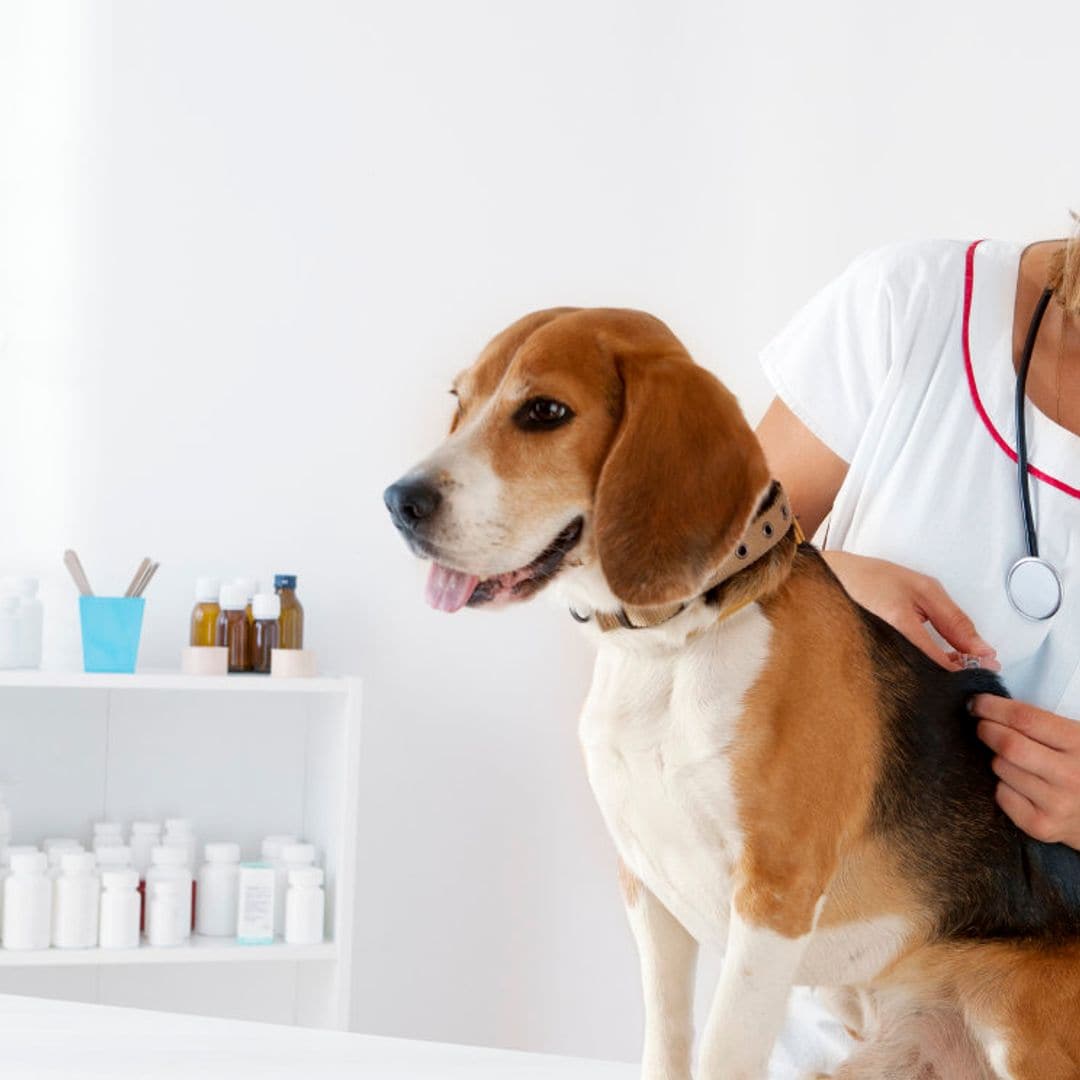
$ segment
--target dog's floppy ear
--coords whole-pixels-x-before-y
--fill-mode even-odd
[[[614,359],[624,389],[621,422],[598,480],[594,504],[594,528],[600,565],[611,589],[624,604],[646,607],[684,601],[702,592],[719,563],[734,548],[770,478],[764,456],[733,395],[709,371],[695,365],[683,352],[635,353]]]

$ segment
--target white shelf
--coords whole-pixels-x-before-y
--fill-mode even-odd
[[[194,676],[172,671],[149,671],[130,674],[90,673],[73,671],[1,670],[0,675],[0,689],[10,688],[197,691],[256,692],[282,694],[300,693],[309,694],[346,694],[351,680],[346,678],[323,676],[300,678],[277,678],[265,675],[241,674],[222,676]]]
[[[241,946],[229,940],[192,938],[192,944],[172,949],[0,951],[0,994],[31,993],[186,1012],[344,1029],[350,1021],[359,802],[361,679],[354,677],[277,678],[255,675],[204,677],[151,669],[128,675],[47,670],[0,672],[0,764],[9,781],[8,798],[18,838],[31,842],[44,836],[86,833],[94,820],[158,819],[182,813],[194,818],[201,839],[231,838],[253,853],[266,832],[294,833],[315,844],[325,872],[328,941],[314,946]]]
[[[240,945],[234,941],[193,936],[188,945],[168,948],[142,945],[134,949],[49,949],[29,951],[0,950],[0,967],[57,967],[146,964],[239,963],[325,961],[337,960],[338,955],[335,943],[328,942],[312,945],[293,945],[282,943],[267,945]]]

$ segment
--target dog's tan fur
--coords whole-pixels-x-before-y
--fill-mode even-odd
[[[879,671],[852,603],[822,563],[789,537],[749,569],[719,587],[708,606],[699,599],[712,571],[738,541],[770,480],[763,455],[733,396],[691,358],[664,324],[640,312],[559,308],[529,315],[500,334],[455,382],[460,407],[451,429],[498,474],[500,513],[515,520],[563,521],[577,511],[587,518],[581,541],[566,563],[584,584],[576,594],[643,607],[687,601],[688,611],[660,630],[616,632],[626,649],[644,649],[642,663],[672,665],[711,634],[727,642],[726,615],[749,604],[767,653],[754,668],[720,754],[735,812],[716,848],[730,861],[732,911],[753,955],[786,954],[783,942],[804,943],[884,921],[902,928],[870,977],[858,986],[865,1043],[838,1077],[923,1076],[949,1080],[998,1075],[1020,1080],[1067,1080],[1080,1076],[1080,944],[934,943],[918,868],[904,862],[871,827],[884,750]],[[663,973],[665,953],[684,951],[684,933],[625,857],[619,864],[620,886],[643,953],[651,1015],[645,1068],[649,1076],[685,1077],[687,1018],[666,1016],[664,1002],[681,996],[685,972]],[[574,409],[574,423],[541,438],[521,432],[511,420],[523,401],[536,396],[558,399]],[[702,1080],[738,1075],[763,1059],[705,1045]],[[593,781],[619,765],[585,748]],[[707,1042],[726,1030],[722,1016],[709,1024]],[[452,493],[455,477],[441,474],[437,481]],[[618,723],[618,709],[602,722]]]

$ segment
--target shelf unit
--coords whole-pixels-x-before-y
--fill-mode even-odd
[[[171,672],[141,672],[133,675],[3,670],[0,674],[0,768],[13,818],[13,843],[38,843],[48,835],[88,836],[92,821],[192,817],[199,840],[237,839],[246,858],[256,858],[262,835],[292,832],[315,844],[326,872],[328,941],[314,946],[250,946],[193,936],[190,944],[171,949],[0,951],[0,991],[346,1030],[349,1025],[357,858],[357,801],[360,742],[360,681],[353,678],[278,679],[262,676],[197,677]]]

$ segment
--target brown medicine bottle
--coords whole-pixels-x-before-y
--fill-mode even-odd
[[[201,577],[196,580],[195,597],[196,602],[191,617],[189,645],[194,646],[213,646],[216,641],[216,626],[220,609],[218,600],[219,596],[219,582],[216,578]]]
[[[276,574],[274,580],[275,591],[280,599],[281,610],[279,624],[279,647],[285,649],[303,649],[303,633],[304,615],[302,606],[296,597],[296,574]]]
[[[258,580],[248,577],[238,577],[233,579],[232,583],[243,588],[246,599],[246,605],[245,609],[249,627],[250,628],[254,620],[252,605],[253,597],[258,591]]]
[[[256,594],[252,601],[254,620],[251,631],[252,653],[252,667],[255,672],[269,673],[271,669],[272,650],[279,646],[279,619],[281,612],[281,604],[279,596],[275,594]]]
[[[220,598],[220,611],[217,622],[216,645],[228,647],[228,672],[251,671],[251,656],[247,617],[245,611],[247,600],[244,589],[235,585],[226,585],[221,587]]]

